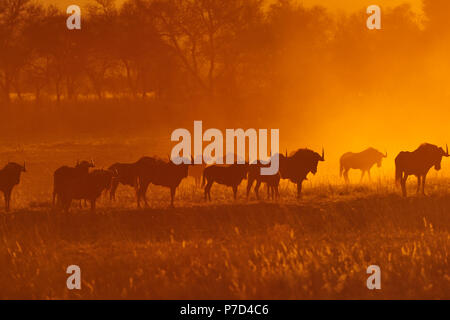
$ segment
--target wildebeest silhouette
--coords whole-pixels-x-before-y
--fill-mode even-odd
[[[261,167],[270,167],[270,163],[268,164],[262,164],[259,162],[253,163],[249,165],[247,178],[248,182],[247,183],[247,197],[248,199],[253,184],[256,179],[256,185],[254,190],[257,198],[259,201],[259,188],[262,182],[267,185],[268,198],[275,199],[279,199],[279,193],[278,189],[280,180],[280,173],[278,172],[273,175],[261,175]]]
[[[144,205],[148,206],[146,195],[147,190],[150,183],[156,185],[170,188],[171,200],[171,206],[174,207],[174,200],[176,189],[184,178],[188,177],[188,169],[189,165],[182,163],[178,165],[174,164],[171,160],[167,161],[153,157],[144,157],[136,162],[136,166],[138,173],[138,183],[139,183],[137,195],[137,206],[140,207],[140,203],[141,197],[144,201]]]
[[[59,194],[62,189],[73,180],[79,178],[80,176],[84,176],[88,174],[90,168],[94,167],[93,161],[86,161],[84,160],[80,162],[78,160],[75,167],[63,166],[55,170],[54,174],[53,195],[53,201],[52,199],[53,207],[55,204],[55,200]]]
[[[58,195],[63,208],[66,212],[69,210],[72,200],[85,200],[90,202],[92,211],[94,211],[96,207],[96,201],[100,196],[104,190],[108,190],[111,186],[113,174],[110,170],[97,169],[85,174],[78,175],[61,186]]]
[[[360,182],[362,181],[366,171],[370,180],[371,178],[370,171],[373,165],[377,163],[377,167],[381,167],[382,159],[387,157],[387,153],[384,154],[373,148],[369,146],[369,148],[361,152],[356,153],[350,152],[345,153],[341,156],[340,161],[340,176],[344,175],[344,178],[347,183],[349,182],[348,173],[350,169],[361,169],[361,175]]]
[[[325,161],[324,154],[324,150],[322,147],[322,155],[319,154],[309,149],[305,148],[306,149],[300,149],[296,151],[289,157],[286,150],[286,155],[279,155],[280,162],[279,165],[279,169],[282,179],[288,179],[297,185],[297,197],[301,198],[302,182],[307,179],[308,172],[316,174],[319,161]]]
[[[8,211],[10,210],[10,204],[11,194],[14,186],[20,183],[20,177],[22,172],[26,172],[25,163],[22,166],[18,164],[13,162],[9,162],[4,168],[0,170],[0,191],[2,191],[4,195],[5,205],[5,210]]]
[[[214,182],[231,187],[232,187],[234,199],[236,200],[238,187],[242,180],[246,179],[249,165],[248,163],[240,164],[235,164],[228,165],[211,165],[206,167],[203,172],[202,187],[204,186],[204,194],[205,200],[211,201],[211,197],[210,192],[212,186]]]
[[[400,184],[402,189],[402,195],[406,197],[407,194],[406,189],[406,182],[409,175],[415,175],[417,178],[417,192],[418,194],[422,186],[422,194],[425,195],[425,190],[424,192],[426,176],[429,170],[434,166],[435,170],[440,170],[442,157],[449,157],[448,148],[446,144],[446,152],[442,148],[428,143],[424,143],[418,147],[415,151],[411,152],[405,151],[400,152],[395,159],[395,178],[397,185]]]
[[[115,200],[115,196],[118,185],[121,184],[130,186],[134,188],[137,195],[138,185],[138,173],[137,166],[136,162],[134,163],[115,163],[108,168],[113,174],[113,178],[111,183],[110,194],[110,200]]]

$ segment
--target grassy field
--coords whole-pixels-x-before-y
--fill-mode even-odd
[[[136,210],[131,188],[119,187],[118,200],[113,203],[104,198],[100,199],[97,213],[75,207],[67,215],[51,209],[50,200],[53,170],[62,164],[70,164],[78,159],[94,157],[98,167],[106,167],[115,159],[122,161],[134,161],[148,149],[151,140],[116,144],[106,141],[87,144],[60,143],[30,146],[4,146],[0,153],[1,159],[16,161],[27,159],[27,172],[13,194],[12,213],[0,212],[0,298],[53,299],[99,299],[108,298],[141,299],[296,299],[327,298],[364,299],[411,298],[450,299],[449,253],[450,249],[450,180],[437,177],[429,179],[428,196],[413,196],[402,199],[391,178],[377,177],[372,184],[354,184],[346,186],[336,179],[321,178],[321,171],[304,184],[304,196],[299,202],[295,197],[294,185],[282,181],[280,201],[256,201],[253,196],[246,202],[243,192],[246,181],[240,186],[239,200],[233,203],[231,189],[214,186],[212,191],[213,203],[204,203],[201,189],[195,187],[192,178],[185,179],[179,189],[175,209],[169,208],[169,191],[153,186],[148,193],[151,208]],[[73,264],[81,266],[82,289],[70,291],[66,288],[66,267]],[[366,268],[371,264],[380,265],[382,289],[373,291],[366,288]],[[164,148],[152,150],[162,153]],[[410,193],[415,188],[411,182]]]

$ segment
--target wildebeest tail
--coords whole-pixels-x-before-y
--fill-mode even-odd
[[[343,162],[341,158],[340,161],[340,167],[339,176],[342,177],[343,170],[344,170],[343,166]]]

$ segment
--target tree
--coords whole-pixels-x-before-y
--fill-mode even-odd
[[[30,51],[23,42],[24,30],[29,22],[34,19],[39,10],[39,6],[32,4],[30,0],[4,0],[0,2],[0,88],[3,100],[8,104],[11,99],[11,93],[14,82],[17,83],[19,74],[21,70],[25,65],[30,55]]]
[[[183,67],[192,80],[202,92],[210,96],[214,95],[216,87],[216,82],[226,69],[227,63],[226,56],[229,43],[238,36],[239,31],[247,25],[250,20],[246,19],[251,12],[259,9],[260,1],[246,0],[230,0],[226,1],[218,0],[158,0],[150,3],[142,1],[139,2],[144,11],[156,20],[156,26],[160,36],[179,59]]]
[[[85,59],[84,60],[83,70],[90,81],[93,90],[100,100],[103,98],[106,87],[106,79],[108,72],[116,67],[116,63],[114,54],[116,42],[115,39],[119,31],[118,26],[118,13],[113,0],[96,0],[96,2],[88,7],[88,17],[84,23],[84,30],[81,45],[83,49]]]

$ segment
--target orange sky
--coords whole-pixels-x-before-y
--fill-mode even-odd
[[[410,3],[416,10],[420,10],[421,6],[421,0],[301,0],[298,2],[303,2],[307,6],[316,5],[320,5],[334,10],[353,11],[353,10],[363,8],[373,4],[377,4],[381,6],[395,6],[404,3]],[[82,6],[94,0],[40,0],[45,3],[52,4],[56,4],[62,7],[67,6],[73,4],[77,4]],[[117,4],[122,2],[125,0],[117,0]]]

